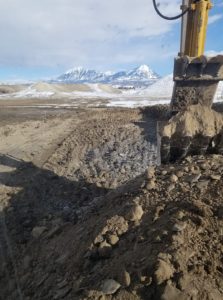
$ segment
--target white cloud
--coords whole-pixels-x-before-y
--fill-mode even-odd
[[[1,39],[0,56],[0,66],[41,66],[52,67],[57,65],[63,67],[68,67],[79,64],[86,65],[102,65],[107,61],[112,59],[116,63],[122,60],[131,62],[139,60],[139,54],[141,58],[156,57],[161,54],[161,50],[155,48],[155,40],[157,36],[164,37],[172,28],[175,22],[168,22],[155,15],[151,0],[114,0],[110,1],[102,0],[40,0],[36,1],[24,0],[8,0],[0,2],[0,35]],[[181,0],[165,0],[160,8],[164,14],[173,15],[178,14]],[[149,48],[139,49],[133,43],[134,39],[151,39]]]
[[[205,55],[206,53],[206,55],[211,57],[219,55],[223,55],[223,51],[207,50],[209,51],[206,51]]]
[[[223,15],[221,14],[214,14],[216,15],[211,15],[209,18],[208,23],[209,25],[214,23],[220,20],[221,18],[222,20]]]

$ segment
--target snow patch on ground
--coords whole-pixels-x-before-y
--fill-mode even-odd
[[[105,106],[110,107],[119,107],[134,108],[139,107],[150,106],[160,104],[169,104],[170,101],[168,100],[150,100],[142,98],[143,99],[138,98],[132,99],[125,98],[127,99],[122,98],[124,99],[110,100],[109,103]]]
[[[35,89],[33,89],[30,87],[25,90],[19,92],[14,95],[15,98],[49,98],[49,97],[54,95],[56,93],[47,91],[40,92]]]
[[[61,99],[64,104],[57,104],[57,108],[62,106],[71,107],[81,105],[92,106],[94,105],[99,106],[101,105],[109,107],[140,107],[158,104],[166,104],[170,103],[174,83],[173,82],[173,75],[171,74],[157,81],[148,87],[135,89],[121,89],[111,85],[98,83],[88,84],[61,84],[37,83],[29,85],[20,86],[18,90],[10,88],[3,88],[4,92],[0,93],[0,99],[4,100],[9,99],[52,99],[56,100]],[[215,102],[223,101],[223,82],[220,82],[215,97]]]
[[[173,84],[173,75],[171,74],[159,80],[150,86],[145,89],[137,91],[136,90],[136,95],[141,96],[146,96],[150,98],[163,99],[171,99],[174,82]]]

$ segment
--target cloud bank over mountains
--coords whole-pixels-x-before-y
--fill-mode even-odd
[[[109,68],[112,66],[116,67],[139,65],[145,62],[151,65],[155,61],[163,65],[178,52],[180,22],[168,22],[157,16],[153,8],[151,0],[114,0],[110,1],[98,0],[41,0],[37,1],[23,0],[8,0],[0,2],[0,34],[1,38],[0,57],[0,67],[18,67],[33,68],[38,67],[65,70],[72,65],[79,65],[100,70]],[[177,0],[161,0],[160,10],[167,15],[178,15],[181,1]],[[210,19],[210,24],[219,21],[223,15],[217,12]]]
[[[155,38],[165,34],[170,31],[174,23],[166,22],[156,15],[152,6],[152,1],[144,0],[115,0],[111,1],[93,0],[79,0],[75,1],[71,0],[41,0],[37,1],[23,0],[9,0],[0,2],[0,34],[2,41],[0,51],[0,65],[52,66],[56,63],[65,67],[69,67],[71,63],[80,65],[89,66],[97,64],[102,65],[109,60],[114,60],[114,63],[137,61],[140,55],[140,60],[145,61],[144,57],[152,55],[156,49]],[[178,10],[180,1],[174,0],[169,1],[163,1],[162,9],[168,14],[175,14],[180,11]],[[142,49],[139,45],[144,42],[146,38],[146,44],[150,40],[151,48]]]

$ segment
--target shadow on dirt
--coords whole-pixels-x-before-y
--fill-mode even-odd
[[[169,106],[167,105],[154,105],[156,106],[144,107],[146,108],[141,108],[140,111],[142,115],[142,119],[141,121],[136,123],[136,125],[137,125],[143,129],[144,135],[147,140],[148,141],[152,144],[157,145],[157,123],[160,121],[165,121],[169,119],[170,115]]]
[[[153,160],[152,164],[159,165],[160,163],[160,159],[158,151],[158,138],[157,134],[158,126],[158,122],[161,122],[166,121],[170,118],[170,114],[169,105],[155,105],[153,106],[146,107],[144,108],[140,108],[141,116],[142,114],[142,118],[140,121],[133,123],[136,125],[142,129],[144,129],[142,133],[146,141],[151,145],[151,149],[154,154],[153,156]],[[149,148],[148,151],[150,151]]]
[[[8,203],[1,215],[0,237],[1,241],[1,259],[0,287],[3,299],[79,299],[75,297],[75,288],[72,278],[78,273],[86,277],[81,286],[81,292],[85,286],[85,282],[91,282],[89,272],[94,272],[92,285],[96,282],[100,282],[102,277],[101,270],[103,270],[103,276],[109,276],[109,270],[103,260],[99,259],[88,260],[84,257],[90,245],[105,227],[108,220],[112,220],[114,228],[117,215],[124,216],[125,203],[129,204],[134,199],[134,191],[137,191],[142,184],[141,179],[137,181],[135,178],[119,188],[113,190],[100,187],[85,180],[73,181],[63,176],[59,176],[50,170],[40,168],[29,162],[22,161],[10,156],[0,155],[0,165],[7,167],[12,171],[0,173],[0,185],[5,186]],[[136,252],[136,245],[139,241],[134,238],[140,235],[144,229],[140,227],[130,229],[127,235],[127,242],[120,242],[119,247],[115,248],[112,255],[123,258],[123,266],[116,265],[118,270],[130,261],[128,251],[135,245],[131,252],[132,258],[143,258],[143,248],[140,243]],[[143,134],[149,143],[156,145],[156,128],[160,115],[150,109],[142,109],[143,120],[135,124],[143,129]],[[99,210],[97,205],[92,205],[100,198],[107,203]],[[151,225],[152,215],[148,215],[148,226]],[[115,203],[118,209],[112,207]],[[122,257],[123,253],[126,253],[126,257]]]
[[[174,255],[172,228],[176,221],[175,217],[182,209],[189,214],[193,213],[191,220],[195,223],[201,220],[196,216],[199,211],[193,204],[186,201],[169,201],[166,187],[162,192],[165,198],[160,198],[158,193],[154,192],[151,194],[141,187],[145,185],[145,176],[139,176],[117,189],[111,190],[102,189],[85,182],[72,182],[48,170],[38,168],[31,163],[20,161],[8,156],[0,156],[0,164],[17,169],[8,174],[1,174],[0,180],[6,187],[16,187],[9,195],[9,204],[0,215],[1,262],[0,285],[2,299],[10,300],[31,299],[64,299],[69,300],[92,299],[104,299],[100,296],[93,298],[87,298],[82,294],[93,289],[97,291],[104,279],[113,278],[119,282],[123,270],[127,270],[131,276],[131,286],[122,289],[114,296],[114,300],[160,299],[165,287],[165,283],[158,286],[154,281],[150,282],[153,275],[159,253]],[[145,212],[140,223],[127,222],[125,218],[133,203],[138,197]],[[116,233],[118,228],[118,243],[107,249],[107,241],[104,250],[99,252],[100,244],[107,240]],[[83,209],[91,206],[95,199],[100,199],[95,211],[84,212]],[[165,203],[165,210],[161,212],[158,220],[154,223],[154,216],[157,209]],[[139,282],[142,277],[148,279],[150,283],[144,285]],[[136,289],[139,297],[133,297],[132,289]],[[77,213],[82,209],[82,214]],[[176,275],[175,281],[179,280]],[[79,218],[83,215],[84,219]]]
[[[84,180],[78,181],[72,181],[64,177],[59,176],[50,170],[39,168],[32,163],[19,160],[9,156],[0,156],[0,164],[8,167],[15,168],[13,172],[0,173],[0,184],[10,187],[15,187],[21,191],[11,195],[10,203],[15,219],[17,229],[23,229],[24,238],[23,242],[26,242],[26,232],[25,228],[33,227],[38,220],[51,214],[55,216],[61,217],[67,220],[75,223],[76,217],[75,212],[81,207],[88,206],[91,201],[96,197],[99,197],[106,194],[108,190],[102,187],[98,187],[94,184],[89,183]]]
[[[1,244],[0,251],[0,260],[1,264],[0,269],[0,286],[2,299],[20,299],[19,287],[16,277],[17,277],[16,265],[20,264],[21,255],[19,255],[20,251],[26,251],[28,247],[32,247],[32,242],[33,234],[37,235],[41,233],[37,230],[43,230],[47,228],[53,228],[49,234],[54,234],[58,228],[65,224],[74,225],[81,217],[83,211],[89,207],[95,198],[105,195],[109,190],[89,183],[83,180],[76,182],[60,176],[49,170],[39,168],[32,163],[23,161],[7,155],[0,155],[0,165],[4,167],[9,168],[10,172],[0,172],[0,184],[1,190],[8,190],[0,196],[2,202],[4,198],[8,198],[6,207],[2,207],[0,218],[0,240]],[[32,232],[35,227],[37,228],[35,233]],[[37,270],[39,266],[32,267]]]

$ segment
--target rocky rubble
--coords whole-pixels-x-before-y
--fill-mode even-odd
[[[89,205],[90,210],[81,210],[75,222],[53,215],[39,219],[35,226],[31,228],[26,242],[22,244],[18,242],[13,246],[17,248],[18,274],[18,284],[25,299],[64,299],[103,300],[160,299],[164,300],[181,299],[223,299],[223,157],[218,155],[188,157],[183,161],[174,165],[149,166],[144,174],[117,188],[112,190]],[[2,278],[7,275],[10,279],[11,288],[6,289],[1,285],[2,294],[5,299],[15,299],[12,287],[16,285],[12,275],[12,267],[9,263],[4,268]],[[13,240],[15,231],[12,227],[10,234]],[[11,210],[6,221],[10,221]],[[66,193],[66,185],[62,191]],[[22,232],[16,232],[17,237]]]

